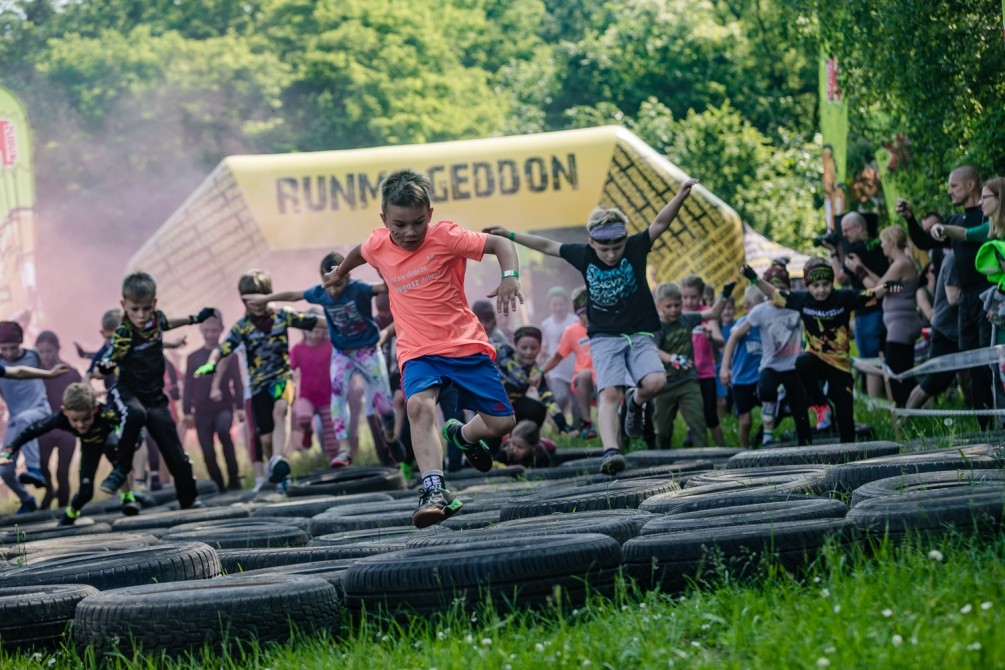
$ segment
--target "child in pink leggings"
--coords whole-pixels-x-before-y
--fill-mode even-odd
[[[296,427],[302,431],[302,446],[306,449],[310,448],[312,439],[314,416],[318,417],[321,424],[321,434],[319,440],[322,449],[329,459],[334,459],[338,455],[339,446],[333,426],[330,409],[332,396],[331,378],[328,373],[333,349],[328,337],[326,322],[319,321],[313,330],[306,332],[303,341],[292,347],[290,354],[291,368],[297,372],[297,397],[293,405],[293,416]]]

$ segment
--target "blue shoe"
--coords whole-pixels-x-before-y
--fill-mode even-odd
[[[37,503],[34,498],[30,497],[22,501],[21,505],[15,514],[19,515],[37,511],[38,507]]]
[[[100,488],[104,493],[113,494],[120,489],[127,479],[128,472],[122,469],[118,466],[115,466],[107,478],[101,483]]]
[[[40,488],[45,488],[47,484],[44,473],[38,468],[29,468],[27,470],[19,475],[18,479],[21,483],[34,486]]]

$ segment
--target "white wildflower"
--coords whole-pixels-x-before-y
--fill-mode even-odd
[[[989,610],[992,606],[992,602],[988,601],[984,602],[980,604],[981,609],[985,611]]]
[[[933,561],[939,562],[943,561],[944,557],[943,553],[936,549],[932,549],[928,554],[928,558]]]
[[[901,635],[895,633],[891,640],[892,644],[896,647],[900,647],[903,643],[903,639]]]
[[[888,608],[887,608],[883,610],[882,611],[882,616],[886,618],[888,618],[892,617],[893,613],[892,609]]]
[[[969,614],[972,610],[972,605],[968,603],[961,608],[960,611],[961,614]]]
[[[828,658],[824,657],[819,657],[816,662],[817,667],[825,668],[830,666],[830,662]]]

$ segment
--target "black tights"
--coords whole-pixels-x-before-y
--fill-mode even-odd
[[[71,433],[60,430],[54,430],[38,438],[41,467],[46,480],[46,492],[40,505],[40,509],[48,509],[54,499],[58,502],[59,507],[64,507],[68,504],[70,497],[70,483],[69,478],[71,462],[74,454],[76,443],[76,437]],[[57,455],[56,480],[56,488],[54,492],[49,462],[54,451]]]
[[[893,373],[900,373],[914,367],[914,345],[887,341],[884,352],[886,364]],[[891,389],[894,401],[897,407],[905,407],[909,396],[917,382],[912,377],[904,380],[890,380]]]
[[[851,373],[838,369],[812,354],[804,352],[797,357],[797,369],[805,387],[811,404],[815,406],[827,404],[828,396],[834,406],[835,418],[842,443],[853,443],[855,439],[855,430],[853,400],[853,379]],[[822,391],[820,385],[826,381],[829,389],[826,398]]]

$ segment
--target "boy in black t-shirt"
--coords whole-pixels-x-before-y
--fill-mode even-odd
[[[655,241],[665,232],[699,180],[689,179],[683,183],[679,192],[658,214],[645,230],[628,235],[628,216],[616,209],[597,208],[591,213],[587,226],[589,241],[584,244],[561,244],[549,239],[524,233],[511,232],[501,227],[489,227],[485,232],[505,237],[548,255],[563,258],[581,272],[586,282],[588,297],[587,309],[590,344],[599,393],[598,426],[605,452],[600,470],[605,474],[616,474],[626,467],[619,443],[618,409],[624,397],[626,408],[624,428],[628,437],[641,437],[644,404],[666,388],[666,375],[654,338],[660,324],[652,294],[646,283],[646,259]],[[635,383],[635,389],[624,390],[631,382]]]
[[[718,318],[726,302],[719,300],[712,309],[699,312],[682,312],[682,295],[680,286],[673,282],[665,282],[657,287],[655,294],[656,303],[661,323],[661,329],[657,340],[660,358],[666,369],[667,389],[655,398],[654,418],[658,449],[671,449],[674,420],[679,409],[691,433],[694,447],[705,447],[707,443],[707,429],[702,391],[694,363],[694,348],[692,332],[706,321]]]
[[[105,375],[117,370],[117,381],[109,393],[109,399],[122,419],[116,467],[100,486],[102,491],[113,493],[120,488],[131,471],[133,456],[140,431],[145,427],[158,446],[175,483],[179,504],[183,509],[193,506],[197,496],[191,463],[182,447],[175,422],[170,412],[164,389],[165,362],[162,332],[182,326],[201,323],[215,314],[212,308],[203,308],[198,314],[182,318],[169,319],[156,308],[156,283],[148,273],[139,272],[127,275],[123,281],[123,320],[115,331],[109,352],[97,365],[98,371]]]
[[[850,347],[850,316],[855,310],[869,305],[889,291],[886,284],[862,291],[844,289],[834,290],[834,272],[831,266],[820,258],[811,258],[804,266],[805,291],[778,291],[769,283],[759,279],[757,285],[776,305],[798,311],[802,319],[807,348],[797,359],[796,368],[808,393],[811,405],[824,405],[828,402],[821,389],[821,383],[826,381],[828,385],[827,395],[834,405],[837,424],[841,443],[855,442]],[[753,282],[757,277],[754,273],[748,276]]]
[[[54,430],[63,430],[79,438],[81,445],[79,472],[79,488],[59,521],[59,525],[72,525],[79,518],[82,508],[93,496],[93,482],[102,453],[106,455],[110,462],[115,463],[118,440],[115,432],[121,418],[112,406],[98,403],[93,389],[89,383],[78,382],[69,385],[63,393],[60,411],[30,425],[6,448],[0,452],[0,465],[12,462],[18,450],[25,444]],[[127,478],[120,497],[123,515],[131,516],[137,514],[140,509]]]

